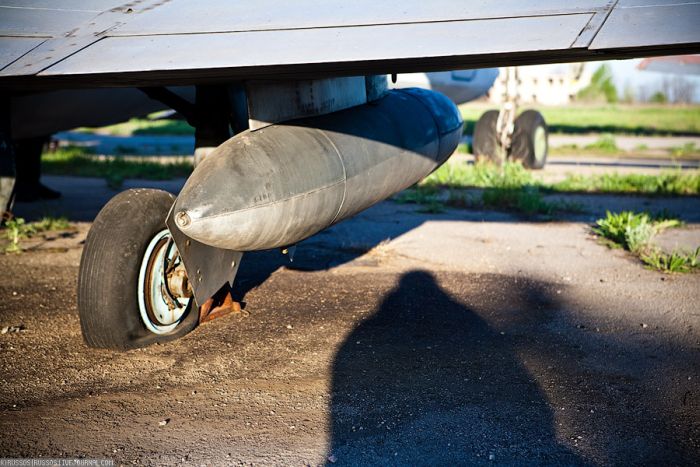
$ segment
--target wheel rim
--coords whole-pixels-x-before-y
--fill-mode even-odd
[[[541,162],[545,158],[547,150],[547,137],[545,128],[542,126],[537,126],[535,130],[534,137],[534,154],[536,161]]]
[[[169,290],[166,275],[166,267],[179,259],[179,255],[168,230],[164,229],[155,235],[147,247],[143,257],[139,275],[138,288],[138,299],[140,316],[147,329],[156,334],[166,334],[172,332],[182,321],[192,298],[175,297]]]

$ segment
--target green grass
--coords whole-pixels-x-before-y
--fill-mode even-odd
[[[569,174],[564,180],[554,183],[545,183],[517,162],[506,162],[501,168],[487,163],[468,164],[464,163],[446,163],[424,180],[421,185],[436,188],[480,188],[521,189],[528,186],[534,186],[547,193],[593,193],[634,194],[656,196],[700,195],[700,170],[691,171],[671,170],[662,172],[658,175],[636,174],[616,174],[585,175]]]
[[[653,249],[640,255],[640,258],[648,267],[665,272],[672,273],[686,273],[700,270],[700,246],[694,251],[690,252],[676,251],[670,253],[665,253],[657,249]]]
[[[124,179],[167,180],[180,177],[188,177],[192,170],[192,163],[188,161],[168,162],[161,162],[133,160],[125,160],[118,157],[110,157],[102,159],[86,152],[84,148],[74,147],[59,148],[56,152],[45,153],[42,157],[42,171],[47,174],[104,178],[110,187],[117,188],[121,185]]]
[[[9,242],[4,247],[4,253],[20,253],[22,250],[20,245],[20,241],[45,232],[65,230],[70,227],[69,221],[65,218],[45,217],[38,221],[28,223],[22,218],[14,218],[7,220],[2,230],[5,238]]]
[[[681,136],[700,135],[700,106],[634,105],[589,105],[573,104],[568,106],[554,107],[534,106],[543,114],[551,133],[610,133],[636,135],[668,135]],[[498,106],[484,104],[468,104],[460,107],[465,123],[466,134],[472,134],[475,123],[484,111]]]
[[[654,217],[647,213],[636,213],[629,211],[614,213],[608,211],[605,218],[598,219],[593,230],[611,248],[623,248],[635,254],[644,264],[653,269],[665,272],[691,272],[700,269],[700,247],[692,252],[676,250],[670,253],[665,253],[651,243],[654,236],[666,229],[683,225],[678,219],[670,218],[666,214]]]
[[[485,208],[517,212],[527,216],[542,215],[549,216],[559,212],[580,212],[581,206],[575,203],[553,202],[545,200],[541,185],[533,175],[518,163],[507,163],[500,167],[485,163],[478,163],[473,165],[461,164],[446,164],[414,187],[397,195],[394,200],[401,203],[413,203],[420,204],[425,212],[442,212],[445,206],[461,208]],[[478,195],[465,192],[469,187],[482,189]]]
[[[669,150],[670,155],[675,158],[679,158],[691,156],[700,154],[700,149],[692,141],[683,145],[671,148]]]
[[[644,174],[616,174],[618,173],[586,175],[570,174],[562,181],[547,185],[548,190],[557,192],[629,194],[656,196],[673,196],[696,195],[700,194],[700,171],[696,170],[691,171],[669,170],[656,175]]]
[[[176,120],[164,119],[160,120],[140,119],[132,119],[126,122],[99,128],[81,128],[76,131],[82,132],[106,134],[116,136],[149,135],[194,135],[194,129],[185,120]]]
[[[486,163],[446,163],[414,187],[401,193],[393,199],[398,202],[419,204],[432,212],[438,212],[438,204],[463,208],[486,208],[518,212],[527,215],[552,215],[558,212],[582,212],[582,207],[578,203],[545,200],[545,195],[556,193],[601,193],[630,194],[652,196],[679,196],[700,194],[700,171],[670,171],[655,175],[626,174],[580,175],[568,175],[563,181],[547,184],[517,162],[506,162],[502,167]],[[481,191],[477,197],[464,191],[475,188]]]
[[[615,137],[611,134],[607,133],[602,135],[593,143],[585,146],[584,149],[590,151],[607,154],[613,154],[621,152],[616,143]]]

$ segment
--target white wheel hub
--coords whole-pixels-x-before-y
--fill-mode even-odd
[[[535,160],[539,162],[543,160],[546,154],[547,150],[547,137],[545,129],[543,126],[537,126],[534,133],[534,152]]]
[[[174,296],[167,287],[166,268],[175,265],[171,264],[178,260],[179,255],[168,230],[164,229],[153,237],[144,254],[140,268],[138,284],[138,299],[140,316],[147,329],[156,334],[166,334],[172,332],[181,322],[192,298]]]

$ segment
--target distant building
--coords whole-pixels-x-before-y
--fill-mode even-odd
[[[529,104],[556,105],[569,104],[576,96],[579,91],[590,83],[593,68],[580,63],[573,64],[525,66],[517,67],[518,81],[518,88],[519,102]],[[506,87],[506,71],[502,68],[499,76],[488,94],[488,100],[495,104],[503,103]]]

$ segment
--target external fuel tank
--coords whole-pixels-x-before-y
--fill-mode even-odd
[[[276,124],[254,131],[246,131],[227,140],[197,166],[176,201],[173,213],[178,227],[185,235],[210,246],[239,251],[261,250],[292,245],[395,194],[419,181],[441,165],[455,150],[462,135],[462,120],[458,109],[447,97],[435,92],[413,88],[390,91],[376,101],[330,114]]]

